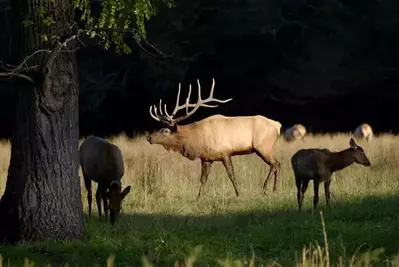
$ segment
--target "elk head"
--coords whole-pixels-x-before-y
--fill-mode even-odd
[[[150,144],[161,144],[167,149],[172,148],[170,149],[176,148],[178,136],[177,137],[178,127],[177,123],[178,123],[186,119],[192,115],[197,111],[199,107],[203,107],[214,108],[219,106],[215,105],[206,104],[213,101],[219,103],[225,103],[231,101],[232,99],[221,100],[213,98],[215,82],[214,78],[213,81],[209,97],[205,99],[202,99],[201,94],[201,87],[198,79],[197,78],[198,90],[198,99],[196,104],[190,103],[191,89],[191,83],[189,87],[189,92],[185,102],[183,105],[179,105],[180,100],[181,84],[179,83],[178,91],[177,95],[176,104],[172,114],[169,114],[165,104],[162,112],[162,99],[160,99],[158,108],[154,105],[150,107],[149,112],[152,118],[163,123],[168,126],[159,130],[149,135],[147,139]],[[185,109],[186,111],[185,115],[179,116],[181,117],[174,118],[178,111],[182,110]],[[188,108],[192,108],[190,112]]]
[[[354,152],[353,157],[354,155],[354,161],[359,164],[366,166],[370,166],[371,164],[364,151],[362,147],[358,146],[355,142],[353,138],[351,138],[349,143],[351,148]]]
[[[122,187],[120,182],[118,181],[112,181],[110,185],[109,190],[107,193],[107,197],[109,201],[108,209],[110,210],[110,221],[112,225],[115,225],[116,221],[118,218],[120,214],[123,200],[130,191],[131,187],[132,186],[128,186],[121,192]]]

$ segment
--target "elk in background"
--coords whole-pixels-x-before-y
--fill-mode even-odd
[[[355,162],[364,166],[371,166],[370,162],[365,153],[362,147],[358,146],[351,137],[349,144],[350,144],[350,148],[337,152],[332,152],[327,149],[302,149],[296,152],[291,158],[291,162],[294,172],[297,190],[297,199],[299,210],[302,210],[302,202],[310,180],[313,180],[314,188],[314,198],[313,203],[316,210],[319,199],[319,183],[324,182],[326,205],[329,206],[331,177],[333,173],[346,167],[349,166]]]
[[[274,145],[280,134],[281,124],[277,121],[272,120],[260,115],[252,116],[247,116],[229,117],[221,115],[213,115],[199,121],[182,126],[176,125],[180,122],[194,114],[200,107],[216,108],[218,105],[207,104],[213,101],[217,103],[226,103],[233,99],[221,100],[213,98],[215,82],[213,78],[211,90],[208,98],[202,100],[201,93],[201,86],[197,79],[198,89],[198,99],[196,104],[190,103],[191,89],[191,84],[189,87],[188,97],[183,105],[179,105],[181,86],[179,82],[179,86],[175,108],[170,116],[164,104],[164,111],[162,111],[162,98],[159,102],[159,110],[155,105],[150,107],[149,111],[152,118],[165,124],[169,127],[157,131],[148,136],[147,139],[150,144],[160,144],[167,150],[171,150],[179,153],[190,160],[201,159],[202,170],[200,180],[200,186],[197,199],[202,195],[204,186],[209,176],[213,161],[220,161],[222,162],[233,185],[236,195],[239,196],[235,175],[231,159],[231,156],[255,153],[265,162],[271,167],[262,188],[266,191],[268,180],[274,173],[274,184],[273,191],[276,190],[277,182],[277,178],[280,168],[280,164],[273,156]],[[173,118],[179,110],[185,110],[185,114],[177,118]],[[151,111],[154,107],[154,113]],[[190,112],[188,108],[192,108]]]
[[[286,129],[286,130],[284,134],[284,138],[287,142],[291,142],[302,139],[306,134],[306,129],[304,125],[300,124],[296,124]]]
[[[362,123],[356,128],[354,133],[354,137],[358,139],[364,139],[368,141],[368,142],[372,140],[373,136],[373,131],[370,125],[366,123]]]
[[[98,184],[96,195],[97,204],[99,216],[101,216],[101,201],[103,201],[105,217],[107,221],[108,215],[108,208],[110,211],[110,221],[113,226],[115,224],[121,210],[122,201],[130,191],[131,186],[127,186],[121,193],[122,186],[120,181],[124,173],[124,164],[122,154],[118,147],[99,137],[91,135],[82,143],[79,150],[80,158],[80,163],[82,170],[84,181],[87,191],[88,208],[89,216],[91,216],[92,193],[91,186],[91,181],[97,182]]]

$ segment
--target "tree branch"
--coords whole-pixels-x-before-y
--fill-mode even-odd
[[[47,53],[51,53],[51,51],[46,49],[42,49],[34,52],[25,58],[18,66],[14,66],[0,62],[1,66],[6,72],[0,72],[0,76],[3,77],[9,77],[9,79],[13,78],[14,76],[22,78],[32,83],[32,84],[36,84],[32,78],[25,74],[22,73],[24,72],[28,72],[32,71],[38,67],[39,66],[29,66],[27,63],[31,58],[40,53],[46,52]]]
[[[79,38],[81,34],[92,35],[102,38],[104,37],[97,33],[101,31],[108,32],[131,33],[137,44],[140,50],[146,54],[156,59],[176,58],[180,60],[185,61],[190,60],[190,58],[183,58],[170,55],[167,55],[157,48],[146,39],[138,30],[134,28],[119,30],[103,28],[96,28],[94,29],[89,29],[87,30],[79,29],[73,34],[65,36],[63,41],[57,41],[55,47],[53,51],[48,49],[41,49],[34,52],[30,55],[25,58],[18,66],[14,66],[4,63],[0,61],[0,67],[6,72],[0,72],[0,77],[10,77],[10,79],[14,77],[19,77],[25,79],[34,84],[36,83],[31,77],[22,73],[27,72],[32,72],[36,70],[40,67],[36,65],[32,66],[28,66],[28,61],[36,55],[40,53],[48,53],[50,56],[49,60],[55,57],[58,53],[63,52],[72,52],[77,51],[78,47],[72,50],[68,49],[68,44],[76,39],[81,45],[86,46]],[[150,52],[149,50],[145,48],[142,42],[152,50],[156,52],[154,53]]]
[[[30,77],[27,75],[19,73],[5,72],[0,72],[0,77],[5,77],[10,76],[10,78],[14,77],[15,76],[22,78],[28,81],[33,84],[35,84],[34,80]]]
[[[76,51],[76,49],[72,50],[68,50],[68,43],[78,38],[78,34],[69,37],[62,42],[57,41],[57,45],[54,51],[47,49],[42,49],[34,51],[34,52],[26,57],[18,66],[14,66],[9,64],[6,64],[0,61],[0,67],[6,71],[4,72],[0,72],[0,77],[9,77],[9,79],[15,77],[19,77],[25,79],[35,85],[35,81],[28,75],[23,72],[31,72],[36,71],[39,65],[29,66],[28,61],[36,55],[40,53],[47,53],[54,57],[57,53],[62,52],[71,52]],[[61,50],[66,47],[66,51]]]

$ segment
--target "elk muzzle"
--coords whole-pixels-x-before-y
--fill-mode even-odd
[[[117,212],[111,209],[110,212],[110,222],[113,227],[116,223],[118,215]]]

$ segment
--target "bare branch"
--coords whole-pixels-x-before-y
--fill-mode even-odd
[[[157,59],[172,57],[171,55],[167,55],[162,52],[149,42],[146,39],[138,30],[134,28],[128,29],[119,30],[103,28],[97,28],[95,29],[87,29],[89,30],[78,29],[75,34],[68,36],[65,40],[56,42],[56,46],[53,51],[48,49],[41,49],[34,52],[28,56],[17,66],[6,64],[0,61],[0,68],[6,71],[4,72],[0,72],[0,77],[10,77],[10,79],[15,76],[23,78],[33,83],[34,83],[33,79],[27,75],[22,72],[30,72],[36,70],[39,66],[37,65],[29,66],[28,61],[32,59],[36,55],[40,53],[46,53],[50,54],[50,57],[55,57],[57,53],[62,52],[74,52],[78,49],[78,47],[72,50],[68,49],[68,44],[76,39],[80,45],[86,46],[80,39],[80,34],[92,35],[103,38],[97,31],[110,32],[131,33],[136,42],[141,50],[148,55]],[[150,52],[142,45],[141,40],[148,46],[156,52],[154,54]],[[73,23],[67,26],[71,29],[77,25],[76,23]],[[193,104],[186,103],[190,108]],[[185,60],[187,59],[179,58],[181,60]],[[161,107],[160,108],[160,112],[162,112]],[[157,111],[155,108],[155,114]]]
[[[28,61],[36,55],[40,53],[51,53],[51,50],[43,49],[41,49],[34,52],[28,56],[17,66],[15,66],[1,62],[0,61],[1,67],[7,72],[0,72],[0,76],[3,77],[9,77],[9,80],[10,79],[14,77],[19,77],[24,79],[34,84],[35,83],[33,79],[27,75],[22,73],[24,72],[28,72],[33,70],[37,68],[38,67],[37,65],[33,66],[28,66]]]
[[[34,84],[35,84],[35,82],[32,78],[25,74],[22,73],[25,72],[29,72],[33,71],[39,67],[38,65],[30,66],[29,67],[28,61],[34,57],[36,55],[40,53],[46,53],[50,54],[60,52],[72,52],[76,50],[71,50],[67,49],[66,51],[62,51],[63,48],[67,48],[68,43],[76,39],[78,35],[73,35],[65,40],[64,42],[58,42],[57,46],[59,47],[54,51],[52,51],[48,49],[42,49],[34,51],[34,52],[26,57],[25,58],[18,66],[15,66],[1,62],[0,63],[1,68],[2,68],[7,71],[5,72],[0,72],[0,76],[3,77],[9,77],[10,79],[14,77],[19,77],[24,79]]]
[[[27,75],[18,73],[6,72],[0,72],[0,77],[5,77],[9,76],[11,78],[15,76],[22,78],[32,83],[33,84],[35,84],[34,80],[30,77]]]
[[[134,38],[140,50],[149,56],[150,56],[156,59],[160,59],[173,58],[183,61],[187,61],[192,59],[187,57],[184,58],[171,55],[168,55],[164,53],[159,49],[157,48],[146,39],[144,35],[139,32],[136,28],[119,29],[97,28],[91,28],[93,29],[83,30],[77,30],[83,32],[93,33],[101,38],[102,38],[101,35],[95,33],[98,32],[109,32],[128,33],[132,34],[132,38]],[[150,52],[147,48],[144,47],[143,43],[147,46],[152,50],[154,51],[154,53]]]

